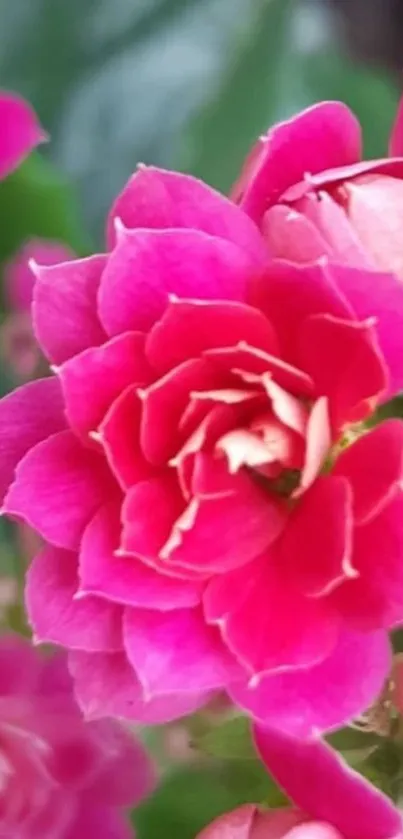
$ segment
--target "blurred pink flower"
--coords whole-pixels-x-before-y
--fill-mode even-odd
[[[124,810],[137,803],[152,790],[154,782],[153,768],[142,746],[117,723],[107,721],[85,724],[73,698],[72,685],[63,654],[42,658],[27,642],[16,636],[2,636],[0,644],[0,836],[4,839],[83,839],[92,836],[97,839],[128,839],[132,834]]]
[[[220,689],[255,716],[302,736],[331,729],[360,713],[381,689],[391,663],[387,628],[403,620],[403,423],[391,419],[365,435],[359,425],[381,401],[403,387],[403,286],[395,277],[321,262],[307,267],[268,261],[265,242],[253,221],[230,201],[189,176],[141,167],[118,198],[110,216],[107,254],[37,269],[33,311],[36,335],[56,375],[21,388],[0,402],[0,472],[4,512],[31,525],[49,544],[31,564],[26,593],[27,607],[37,640],[59,643],[70,650],[70,664],[81,704],[91,716],[114,715],[158,723],[188,713]],[[375,293],[386,282],[389,295]]]
[[[360,775],[349,768],[340,755],[332,751],[328,745],[321,741],[297,742],[273,730],[258,729],[255,736],[258,750],[270,774],[274,777],[296,806],[282,809],[263,810],[252,804],[245,805],[230,813],[224,814],[199,834],[198,839],[403,839],[403,828],[401,814],[388,798]]]
[[[17,95],[9,92],[0,91],[0,123],[1,127],[0,142],[0,179],[4,178],[17,168],[20,164],[35,147],[47,139],[47,135],[41,128],[35,114],[27,102]]]
[[[40,362],[42,358],[39,346],[33,334],[31,312],[32,297],[35,280],[31,262],[37,262],[43,265],[50,265],[66,261],[74,257],[73,252],[62,243],[39,239],[33,239],[28,241],[8,263],[3,267],[3,274],[6,302],[11,312],[1,326],[0,335],[0,345],[4,360],[18,379],[24,381],[29,379],[39,372]]]
[[[304,263],[325,256],[347,265],[395,272],[403,280],[403,250],[401,246],[401,234],[403,223],[403,99],[390,140],[390,158],[361,162],[361,131],[357,119],[346,106],[338,102],[324,102],[308,109],[287,121],[276,125],[260,138],[247,159],[238,182],[233,191],[233,197],[261,228],[272,256]],[[389,293],[387,280],[383,294]]]

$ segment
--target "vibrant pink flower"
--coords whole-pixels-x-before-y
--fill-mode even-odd
[[[0,642],[0,833],[2,839],[79,839],[92,836],[102,839],[128,839],[132,835],[124,809],[137,803],[153,789],[154,771],[143,747],[117,723],[109,721],[84,722],[73,697],[72,684],[63,654],[42,659],[27,642],[16,636],[3,636]]]
[[[402,511],[403,423],[391,419],[364,436],[360,426],[379,402],[403,384],[403,284],[386,275],[391,297],[372,300],[373,287],[384,278],[373,271],[321,263],[305,266],[267,262],[265,242],[253,221],[231,202],[189,176],[143,168],[128,183],[110,215],[108,254],[38,269],[33,309],[36,333],[56,375],[17,390],[0,402],[0,475],[4,512],[30,524],[48,543],[30,567],[26,595],[27,607],[37,640],[58,643],[70,649],[70,665],[81,705],[92,718],[109,714],[157,722],[191,712],[216,690],[223,690],[255,716],[301,735],[334,728],[362,711],[379,692],[391,664],[387,629],[403,619]]]
[[[0,345],[4,360],[20,381],[25,381],[38,374],[42,357],[32,329],[31,308],[33,291],[35,280],[32,264],[36,262],[42,265],[50,265],[70,260],[74,256],[72,251],[62,243],[39,239],[33,239],[26,242],[14,257],[4,266],[3,275],[6,299],[11,312],[1,327],[0,332]]]
[[[27,155],[40,143],[48,138],[41,128],[32,109],[23,99],[16,95],[5,91],[0,91],[0,123],[1,127],[0,144],[0,179],[4,178],[20,165]]]
[[[348,767],[341,757],[322,741],[300,743],[273,730],[256,730],[256,745],[267,768],[297,807],[272,810],[262,810],[251,804],[245,805],[232,812],[223,815],[201,833],[197,839],[402,839],[403,833],[402,817],[389,799],[360,775]]]
[[[259,140],[247,159],[240,178],[233,191],[233,197],[260,226],[272,255],[302,263],[309,262],[321,256],[328,256],[346,265],[394,272],[403,280],[403,251],[401,247],[401,231],[403,223],[403,99],[390,140],[390,158],[361,162],[361,130],[356,118],[346,106],[337,102],[324,102],[310,108],[288,121],[275,126]],[[373,294],[388,293],[388,283],[383,291],[382,284]]]

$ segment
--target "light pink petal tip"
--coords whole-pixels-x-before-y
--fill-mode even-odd
[[[0,123],[1,127],[0,144],[0,178],[4,178],[13,171],[36,146],[47,139],[47,135],[42,129],[34,112],[28,103],[19,96],[0,90]]]

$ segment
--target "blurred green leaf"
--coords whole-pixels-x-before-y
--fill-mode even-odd
[[[250,27],[232,57],[228,73],[215,97],[206,109],[196,117],[187,134],[183,153],[187,168],[220,189],[227,191],[236,179],[248,150],[260,134],[266,132],[269,126],[311,104],[324,99],[338,99],[347,103],[356,113],[362,124],[365,141],[365,151],[368,156],[384,156],[387,151],[387,143],[398,100],[398,90],[389,77],[355,65],[336,50],[331,28],[331,19],[325,16],[320,4],[298,2],[294,0],[258,0]]]
[[[237,716],[227,720],[222,723],[211,728],[193,741],[194,747],[207,755],[225,759],[251,759],[256,760],[256,753],[251,735],[250,722],[245,716]]]
[[[113,197],[140,161],[172,166],[179,139],[189,118],[212,96],[223,71],[233,39],[246,25],[257,0],[105,0],[0,0],[0,76],[2,86],[17,90],[32,102],[51,137],[51,143],[46,151],[57,165],[79,185],[86,213],[101,240],[104,218]]]
[[[8,258],[28,237],[35,236],[62,241],[71,246],[76,252],[81,253],[89,248],[89,243],[79,216],[78,207],[71,188],[50,163],[43,159],[39,153],[35,153],[15,172],[0,184],[0,261]]]
[[[276,806],[285,803],[285,799],[268,777],[262,765],[257,762],[232,761],[228,763],[210,763],[192,767],[186,766],[177,769],[164,779],[154,795],[136,810],[133,817],[139,839],[194,839],[200,830],[220,814],[233,809],[246,802],[266,802]]]

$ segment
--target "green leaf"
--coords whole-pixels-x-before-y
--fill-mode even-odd
[[[154,795],[134,812],[133,819],[137,833],[137,839],[191,839],[195,839],[200,830],[219,815],[247,802],[265,802],[277,806],[285,803],[285,799],[268,777],[262,765],[257,762],[232,761],[228,763],[215,762],[178,768],[164,779]]]
[[[39,153],[35,153],[15,172],[0,184],[0,261],[9,257],[28,237],[35,236],[63,241],[79,254],[88,250],[89,243],[79,218],[78,209],[72,190],[65,180],[57,173],[53,166],[41,157]]]
[[[225,759],[243,759],[256,760],[256,753],[251,735],[250,722],[245,716],[236,716],[210,729],[192,741],[195,748],[204,754]]]
[[[356,65],[336,51],[332,37],[332,20],[320,5],[313,3],[306,6],[293,0],[258,0],[254,17],[229,66],[228,73],[205,112],[198,115],[189,129],[184,150],[187,168],[226,192],[236,179],[246,154],[260,133],[266,132],[269,126],[320,100],[337,99],[344,101],[355,111],[362,124],[365,140],[365,151],[368,156],[386,155],[388,137],[395,113],[399,95],[397,87],[387,76]]]
[[[180,138],[187,122],[211,96],[223,71],[234,39],[246,25],[257,0],[31,0],[24,2],[1,2],[0,67],[1,86],[19,91],[31,101],[51,137],[46,153],[79,186],[87,218],[102,242],[104,218],[112,200],[139,161],[172,166]]]

